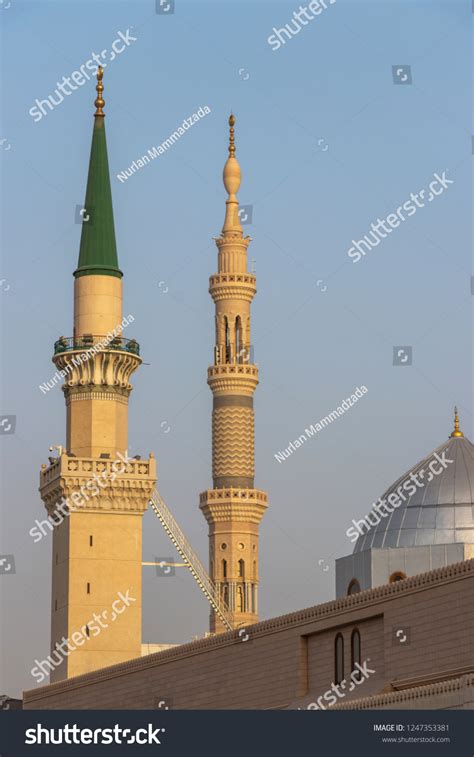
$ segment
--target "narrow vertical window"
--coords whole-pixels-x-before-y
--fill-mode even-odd
[[[91,548],[93,545],[93,535],[90,535],[89,540],[89,544]]]
[[[354,629],[351,636],[351,671],[353,675],[353,678],[355,681],[359,680],[360,674],[360,670],[359,666],[361,661],[361,640],[360,633],[358,629]]]
[[[87,594],[90,594],[90,584],[88,581],[87,586]]]
[[[244,612],[244,598],[243,587],[238,585],[237,590],[237,610],[240,612]]]
[[[245,362],[244,358],[242,342],[242,324],[240,316],[237,316],[235,323],[236,339],[236,359],[239,364]]]
[[[337,684],[341,683],[344,679],[344,640],[342,635],[338,634],[335,639],[335,683]]]
[[[227,562],[228,561],[224,560],[222,562],[222,568],[223,578],[227,578]]]
[[[238,576],[244,578],[245,576],[245,564],[243,559],[240,559],[238,562]]]
[[[230,364],[231,360],[231,353],[230,334],[228,320],[227,316],[224,316],[225,338],[225,362]]]
[[[86,625],[85,628],[87,637],[89,638],[90,636],[90,630],[88,625]]]

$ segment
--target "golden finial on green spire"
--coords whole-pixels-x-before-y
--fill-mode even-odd
[[[103,67],[99,65],[97,72],[97,84],[96,89],[97,93],[97,97],[94,103],[96,110],[94,116],[97,117],[104,117],[105,115],[103,109],[105,102],[102,96],[103,90],[104,88],[102,83],[103,75]]]
[[[235,120],[235,116],[231,113],[228,121],[230,129],[229,153],[229,157],[235,157],[235,149],[234,132]]]
[[[463,432],[460,431],[459,424],[458,408],[455,405],[454,412],[454,429],[452,433],[451,432],[451,437],[457,438],[458,437],[462,437],[464,436]]]

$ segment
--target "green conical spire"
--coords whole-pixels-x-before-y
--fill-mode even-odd
[[[102,97],[103,87],[102,82],[103,70],[100,66],[97,73],[98,84],[96,88],[98,95],[95,101],[96,109],[95,115],[87,186],[81,237],[78,267],[74,273],[76,277],[86,275],[111,275],[121,278],[122,274],[118,266],[111,191],[108,163],[105,127],[103,108],[105,103]]]

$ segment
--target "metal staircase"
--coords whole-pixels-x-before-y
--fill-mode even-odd
[[[156,487],[151,495],[150,504],[152,508],[182,559],[184,560],[191,573],[213,609],[228,630],[234,630],[226,605],[222,600],[213,582],[196,554],[187,540]]]

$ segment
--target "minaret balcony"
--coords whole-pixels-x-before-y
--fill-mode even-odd
[[[66,393],[75,388],[90,389],[96,386],[105,391],[107,387],[116,392],[129,394],[132,389],[130,377],[142,362],[139,345],[136,340],[117,337],[84,334],[79,337],[62,337],[55,342],[53,361],[65,379],[63,389]]]
[[[115,337],[111,338],[107,335],[97,336],[99,335],[85,334],[80,337],[60,337],[54,344],[54,356],[66,352],[77,351],[86,352],[89,350],[96,352],[106,350],[111,350],[125,352],[138,356],[140,355],[140,347],[138,342],[133,339],[126,339],[122,337]]]
[[[119,510],[131,513],[135,512],[142,513],[146,510],[156,479],[156,461],[152,452],[148,458],[129,458],[127,454],[115,456],[105,455],[99,458],[85,457],[78,457],[63,451],[56,459],[50,459],[50,465],[42,464],[41,469],[39,490],[49,514],[56,512],[58,504],[64,496],[67,500],[70,511],[78,510],[109,511]]]
[[[240,299],[251,303],[256,293],[256,278],[255,274],[249,273],[218,273],[211,276],[209,280],[209,292],[215,302],[227,299]]]
[[[227,487],[219,489],[213,489],[200,492],[200,508],[209,523],[224,522],[241,522],[259,524],[268,506],[268,496],[266,492],[258,489]]]
[[[252,396],[258,384],[258,366],[245,363],[234,363],[209,366],[207,383],[210,387],[212,392],[216,395],[220,394],[235,393]]]

